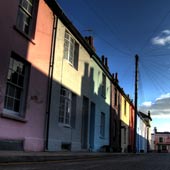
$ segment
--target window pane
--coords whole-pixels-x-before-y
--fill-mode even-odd
[[[18,99],[20,99],[21,95],[21,89],[20,88],[16,88],[15,94],[15,98]]]
[[[6,97],[6,104],[5,102],[7,109],[12,110],[13,110],[14,103],[14,99],[10,97]]]
[[[15,112],[19,112],[20,101],[18,100],[14,100],[14,110]]]
[[[15,87],[11,85],[8,84],[7,86],[8,92],[7,90],[7,95],[11,97],[14,97],[15,93]]]

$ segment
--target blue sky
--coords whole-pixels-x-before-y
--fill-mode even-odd
[[[132,99],[134,98],[135,53],[139,55],[139,85],[138,96],[139,94],[138,102],[140,110],[147,113],[148,109],[151,111],[152,120],[152,127],[157,126],[158,131],[170,131],[170,1],[168,0],[90,0],[57,0],[58,4],[60,5],[64,12],[80,32],[84,36],[92,35],[94,38],[94,43],[98,56],[105,55],[108,59],[110,72],[113,73],[118,72],[119,84],[124,89],[125,93],[129,94]]]

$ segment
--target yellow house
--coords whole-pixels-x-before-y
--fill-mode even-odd
[[[121,126],[121,144],[122,152],[126,152],[128,151],[129,139],[129,123],[130,119],[129,121],[130,117],[130,104],[129,100],[130,102],[129,96],[125,95],[125,94],[122,89],[121,96],[121,110],[120,114]]]

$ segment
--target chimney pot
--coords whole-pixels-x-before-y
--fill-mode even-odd
[[[101,57],[102,61],[103,66],[104,64],[105,56],[103,54]]]
[[[105,65],[107,69],[108,67],[108,60],[106,56],[105,61]]]

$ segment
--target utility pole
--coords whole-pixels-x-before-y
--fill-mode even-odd
[[[139,57],[136,53],[135,58],[135,102],[134,100],[135,104],[134,102],[135,106],[135,113],[134,128],[134,147],[133,150],[135,154],[136,152],[136,144],[137,130],[137,116],[138,112],[137,114],[138,110],[138,106],[137,108],[138,100],[138,67]]]

